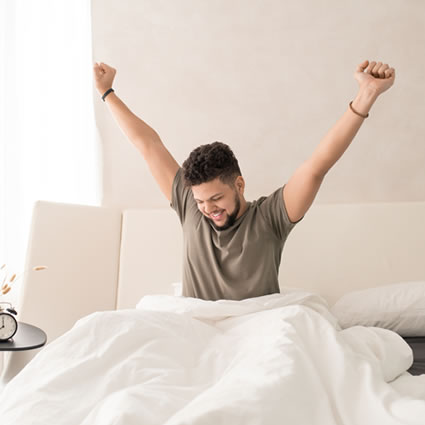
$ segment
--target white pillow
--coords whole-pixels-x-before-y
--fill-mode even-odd
[[[399,335],[407,337],[414,336],[425,336],[425,281],[415,281],[411,282],[404,282],[351,292],[343,296],[331,307],[331,311],[337,319],[342,328],[346,328],[357,325],[378,327],[388,329],[397,332]]]

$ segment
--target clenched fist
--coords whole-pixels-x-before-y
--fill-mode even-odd
[[[354,74],[355,79],[357,80],[361,88],[365,88],[366,87],[374,89],[378,95],[382,93],[388,89],[393,85],[395,78],[395,69],[391,67],[387,64],[383,64],[382,62],[377,62],[373,61],[369,63],[370,61],[366,60],[360,64],[359,64]]]
[[[112,88],[113,81],[117,70],[104,63],[100,62],[101,63],[94,63],[93,70],[96,88],[100,95],[103,95],[108,89]]]

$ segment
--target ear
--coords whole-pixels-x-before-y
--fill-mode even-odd
[[[244,194],[245,182],[242,176],[238,176],[235,181],[235,186],[237,190],[242,196],[243,192]]]

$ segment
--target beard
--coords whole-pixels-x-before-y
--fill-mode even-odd
[[[235,222],[238,214],[240,210],[240,204],[241,206],[240,200],[237,194],[235,192],[235,208],[233,212],[229,215],[228,215],[227,219],[224,224],[220,226],[215,223],[214,220],[210,219],[211,218],[206,217],[212,225],[216,230],[221,231],[225,230],[231,227]]]

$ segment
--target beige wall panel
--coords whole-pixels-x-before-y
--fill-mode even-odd
[[[401,202],[425,200],[425,57],[422,53],[425,45],[425,2],[396,0],[359,1],[300,1],[218,0],[140,1],[92,0],[94,61],[103,61],[118,69],[114,88],[123,101],[139,116],[154,128],[180,165],[195,146],[219,140],[229,144],[235,152],[247,183],[246,198],[250,200],[270,193],[287,181],[298,166],[310,156],[324,135],[344,112],[358,91],[353,75],[356,65],[364,59],[384,61],[395,67],[397,74],[395,85],[378,99],[351,146],[328,174],[315,201],[319,204],[367,202]],[[167,205],[140,154],[124,137],[96,92],[94,101],[98,126],[103,148],[104,174],[104,190],[103,205],[125,207],[162,207]]]

